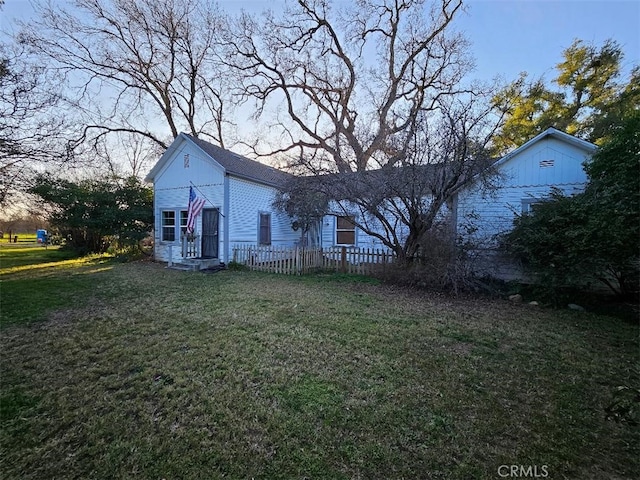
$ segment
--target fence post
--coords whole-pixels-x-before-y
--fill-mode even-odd
[[[347,269],[347,250],[345,246],[344,245],[341,249],[341,260],[340,269],[342,273],[346,273]]]

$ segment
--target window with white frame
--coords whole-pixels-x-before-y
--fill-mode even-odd
[[[336,219],[336,245],[355,245],[355,220],[353,216],[337,216]]]
[[[521,210],[522,214],[527,214],[532,212],[532,209],[533,205],[537,204],[543,201],[544,200],[540,198],[528,197],[529,198],[522,199],[521,202]]]
[[[180,234],[185,236],[186,232],[188,216],[188,212],[185,210],[181,210],[180,213]]]
[[[170,242],[175,241],[176,225],[176,218],[175,211],[169,210],[163,210],[161,213],[161,241]]]
[[[259,213],[259,245],[271,245],[271,213]]]

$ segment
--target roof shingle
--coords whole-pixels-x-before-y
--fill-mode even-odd
[[[275,168],[250,159],[235,153],[212,144],[204,140],[192,136],[188,134],[183,134],[187,137],[206,153],[223,166],[228,174],[265,184],[276,186],[280,186],[291,177],[291,175]]]

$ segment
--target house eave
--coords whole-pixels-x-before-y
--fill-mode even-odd
[[[258,184],[275,188],[281,188],[283,184],[271,182],[264,180],[258,179],[254,177],[240,174],[232,172],[226,171],[225,175]]]
[[[161,156],[154,166],[147,175],[144,179],[144,182],[155,183],[155,179],[162,170],[166,164],[173,155],[185,141],[191,141],[188,137],[182,133],[180,133],[169,146]]]
[[[596,145],[563,132],[552,127],[551,127],[504,156],[494,164],[496,168],[507,162],[512,158],[516,156],[523,151],[542,140],[549,137],[553,137],[566,142],[587,152],[594,152],[598,148]]]

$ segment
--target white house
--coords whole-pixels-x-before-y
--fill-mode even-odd
[[[183,243],[186,226],[190,187],[193,187],[197,196],[205,199],[205,206],[195,222],[195,247],[189,256],[223,262],[228,262],[233,258],[232,245],[244,244],[294,245],[301,235],[291,228],[291,220],[285,215],[274,211],[271,205],[278,185],[288,177],[286,173],[216,146],[182,132],[168,148],[147,176],[146,181],[153,182],[155,225],[155,258],[160,261],[182,263],[183,259]]]
[[[155,258],[161,261],[180,263],[183,259],[183,240],[186,227],[189,189],[192,185],[198,196],[207,200],[202,215],[198,217],[195,228],[197,253],[190,255],[227,262],[233,259],[233,245],[260,245],[293,246],[300,242],[300,232],[292,229],[292,221],[287,215],[273,209],[272,203],[278,188],[290,175],[183,133],[179,135],[146,177],[154,184],[155,238]],[[568,195],[584,190],[588,178],[581,164],[597,149],[595,145],[554,129],[550,128],[493,164],[502,175],[501,187],[489,193],[483,192],[478,184],[461,191],[449,206],[458,235],[464,235],[468,224],[473,223],[475,227],[474,238],[483,240],[487,255],[495,255],[495,235],[510,230],[515,216],[528,211],[532,205],[548,196],[553,186]],[[361,231],[335,210],[335,214],[325,216],[308,240],[313,244],[324,247],[349,246],[368,248],[382,248],[380,240]],[[495,257],[489,262],[492,275],[506,277]]]
[[[499,160],[494,165],[502,176],[499,188],[492,192],[483,192],[479,185],[474,185],[460,192],[457,199],[456,220],[458,234],[464,236],[468,226],[473,225],[476,229],[473,235],[475,242],[481,244],[484,249],[486,273],[503,278],[513,278],[518,276],[517,270],[500,256],[495,248],[497,236],[512,229],[515,216],[529,212],[532,205],[548,197],[553,187],[558,189],[566,195],[570,195],[583,191],[588,179],[582,165],[598,148],[593,144],[570,135],[553,128],[549,128]]]

